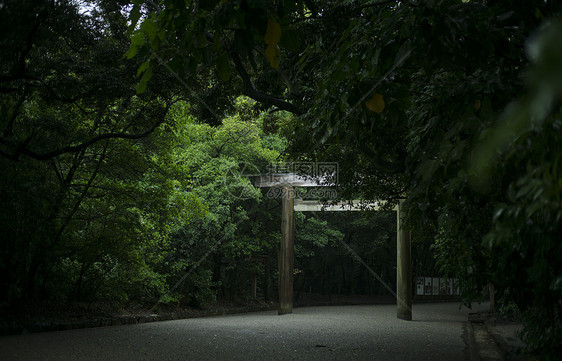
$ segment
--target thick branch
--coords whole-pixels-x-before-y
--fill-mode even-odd
[[[0,151],[0,155],[13,160],[18,160],[20,154],[38,160],[48,160],[65,153],[75,153],[87,148],[93,144],[102,140],[115,138],[122,139],[131,139],[129,140],[140,139],[146,137],[155,131],[158,126],[164,122],[164,116],[162,119],[156,123],[149,129],[142,133],[135,133],[131,134],[123,133],[106,133],[93,137],[86,141],[77,145],[64,147],[45,153],[38,153],[29,149],[24,146],[16,146],[16,150],[14,154],[9,154]],[[13,145],[6,139],[0,136],[0,143],[8,146]]]
[[[97,176],[105,157],[107,150],[107,144],[106,142],[102,153],[98,159],[96,166],[86,185],[81,192],[72,209],[69,214],[68,213],[63,222],[59,228],[57,232],[53,242],[47,247],[51,249],[60,241],[61,237],[65,230],[68,225],[72,220],[86,196],[88,192],[90,187]]]
[[[259,102],[274,106],[280,109],[285,110],[297,115],[301,115],[305,113],[301,108],[294,104],[272,96],[270,95],[264,94],[255,89],[251,81],[250,77],[243,64],[237,52],[233,50],[231,53],[237,71],[242,79],[244,87],[243,94]]]
[[[26,98],[26,93],[25,90],[15,106],[12,114],[5,129],[4,130],[4,134],[2,134],[6,137],[11,135],[12,133],[13,125],[18,114],[18,112],[24,102]]]
[[[300,115],[306,113],[304,111],[294,104],[272,96],[270,95],[259,92],[253,85],[248,73],[235,49],[228,45],[221,39],[221,45],[225,50],[231,54],[236,69],[242,79],[244,88],[242,92],[245,95],[261,103],[274,106],[281,110],[285,110],[297,115]],[[214,38],[211,33],[207,32],[206,35],[207,40],[212,43],[214,42]],[[294,92],[291,88],[290,92]]]
[[[11,74],[0,74],[0,82],[8,82],[12,81],[17,80],[23,77],[25,73],[26,64],[26,60],[33,47],[33,42],[39,28],[44,13],[38,16],[29,33],[26,38],[25,45],[20,54],[17,61],[11,70]]]

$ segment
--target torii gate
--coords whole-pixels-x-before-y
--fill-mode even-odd
[[[321,187],[327,185],[317,178],[305,177],[294,174],[270,174],[262,175],[255,180],[254,185],[259,188],[282,188],[282,234],[280,247],[278,289],[279,306],[278,315],[292,313],[293,303],[294,233],[294,211],[357,211],[362,209],[358,206],[358,201],[327,206],[315,201],[306,201],[295,199],[295,187]],[[397,318],[405,320],[412,320],[412,293],[411,260],[411,234],[409,230],[401,229],[401,219],[405,218],[400,206],[401,201],[394,208],[397,212]],[[378,210],[381,203],[367,205],[367,209]]]

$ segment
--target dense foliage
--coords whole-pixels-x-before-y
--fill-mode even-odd
[[[164,136],[157,140],[149,137],[166,118],[166,114],[177,98],[168,88],[169,76],[163,75],[158,86],[139,97],[135,91],[137,63],[123,61],[122,56],[128,45],[125,20],[115,5],[101,8],[88,16],[79,14],[78,7],[69,2],[11,1],[2,3],[1,13],[2,25],[0,96],[1,209],[0,222],[3,230],[0,262],[2,303],[38,297],[56,298],[60,295],[76,299],[93,294],[103,297],[126,297],[131,288],[150,294],[160,288],[159,280],[144,266],[149,261],[143,256],[165,237],[167,225],[171,222],[187,222],[191,216],[181,208],[190,207],[197,213],[197,200],[175,188],[173,179],[186,186],[190,180],[187,174],[174,175],[176,169],[166,167],[173,138]],[[147,285],[142,291],[138,285]]]
[[[137,70],[142,63],[123,57],[130,45],[123,4],[108,1],[77,2],[4,2],[0,8],[2,19],[0,117],[0,225],[3,231],[0,252],[0,307],[41,301],[101,301],[124,305],[129,301],[153,304],[175,302],[199,306],[220,298],[230,300],[247,299],[252,296],[252,282],[256,276],[258,297],[275,300],[277,252],[280,235],[279,199],[269,198],[252,186],[246,174],[255,173],[280,160],[288,141],[277,132],[290,118],[289,113],[264,113],[256,102],[243,97],[221,99],[232,100],[228,107],[219,109],[205,97],[215,108],[201,109],[201,102],[167,69],[153,70],[150,88],[139,94]],[[307,234],[301,242],[311,253],[332,244],[339,234],[325,222],[301,215],[299,219],[300,234]]]

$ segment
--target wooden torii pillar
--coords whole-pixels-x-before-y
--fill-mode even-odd
[[[293,305],[293,280],[294,258],[294,189],[290,186],[284,186],[282,196],[282,215],[281,238],[278,265],[279,263],[278,284],[278,295],[279,303],[278,314],[280,315],[292,313]]]
[[[281,188],[282,206],[282,220],[281,225],[282,233],[279,256],[279,305],[278,314],[280,315],[292,313],[293,303],[293,277],[294,255],[294,211],[357,211],[365,209],[359,205],[360,201],[346,202],[341,202],[337,204],[325,206],[316,201],[295,200],[295,194],[294,187],[314,187],[325,186],[316,180],[292,174],[267,175],[267,178],[261,177],[255,182],[255,186],[261,188]],[[401,202],[394,208],[397,212],[397,317],[404,320],[412,320],[412,288],[411,265],[411,240],[410,231],[402,229],[401,222],[404,216],[400,206]],[[366,209],[378,210],[382,203],[367,204]]]
[[[405,320],[412,320],[412,284],[411,261],[411,234],[409,230],[406,230],[401,227],[402,219],[406,216],[402,210],[402,199],[397,206],[397,286],[396,290],[397,306],[397,318]]]

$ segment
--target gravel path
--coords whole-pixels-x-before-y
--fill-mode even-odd
[[[204,318],[66,331],[0,337],[0,360],[124,360],[352,360],[451,360],[460,361],[466,359],[464,351],[466,346],[463,336],[469,310],[465,308],[459,310],[457,303],[433,303],[429,304],[414,304],[413,321],[403,321],[396,318],[396,306],[390,305],[340,306],[296,308],[293,314],[280,316],[274,311]],[[475,309],[486,309],[484,304]]]

